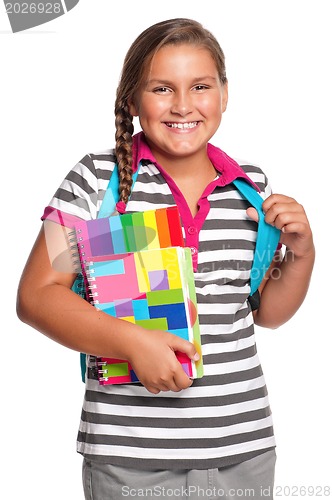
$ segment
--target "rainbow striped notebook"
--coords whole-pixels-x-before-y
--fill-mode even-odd
[[[118,215],[107,218],[81,222],[76,225],[77,242],[88,299],[94,306],[115,317],[132,322],[149,329],[160,329],[168,331],[194,343],[197,351],[201,353],[201,346],[194,279],[190,249],[184,247],[181,224],[177,207],[170,207],[137,213]],[[99,382],[101,385],[134,382],[138,381],[136,375],[127,361],[110,358],[96,358]],[[202,359],[195,363],[182,353],[175,353],[187,374],[193,378],[203,377]]]

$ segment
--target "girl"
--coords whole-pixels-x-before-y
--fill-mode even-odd
[[[84,456],[83,475],[86,500],[116,499],[131,495],[179,498],[204,496],[242,498],[248,488],[254,498],[272,498],[275,456],[275,442],[266,386],[256,350],[253,323],[273,329],[287,321],[299,308],[306,294],[314,262],[314,248],[311,230],[303,207],[287,196],[271,193],[265,175],[257,166],[238,164],[209,142],[217,130],[227,105],[228,91],[224,55],[214,36],[194,20],[172,19],[149,27],[132,44],[125,59],[115,103],[116,131],[115,149],[85,156],[66,177],[45,211],[43,226],[23,272],[18,292],[18,314],[20,319],[65,346],[85,353],[129,360],[142,384],[100,386],[93,376],[89,355],[86,391],[76,449]],[[69,257],[67,237],[77,218],[92,219],[97,217],[103,196],[114,168],[118,168],[120,178],[118,212],[132,212],[175,205],[179,207],[186,244],[192,251],[205,372],[203,379],[190,380],[177,360],[174,351],[182,351],[194,360],[199,356],[192,344],[167,332],[147,330],[99,311],[70,290],[76,275]],[[254,311],[249,302],[249,280],[257,229],[257,215],[231,182],[240,176],[262,191],[266,221],[282,230],[281,243],[287,249],[274,262],[260,287],[260,307]],[[133,136],[133,119],[137,116],[143,131]],[[140,172],[131,193],[132,174],[137,168]]]

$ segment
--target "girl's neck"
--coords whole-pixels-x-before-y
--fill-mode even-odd
[[[154,153],[155,158],[160,165],[170,176],[175,182],[179,181],[192,180],[199,178],[211,177],[212,173],[215,177],[216,172],[206,152],[203,154],[197,154],[185,157],[166,157],[157,153]]]
[[[199,158],[197,154],[192,157],[168,159],[162,158],[158,155],[154,155],[159,164],[173,180],[184,197],[193,217],[197,214],[198,208],[198,202],[206,188],[216,177],[217,173],[207,154]]]

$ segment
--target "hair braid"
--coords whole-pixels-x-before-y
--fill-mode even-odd
[[[117,160],[119,175],[119,200],[127,204],[131,192],[132,180],[132,136],[134,131],[133,120],[132,116],[129,112],[127,102],[124,103],[120,101],[121,102],[116,102],[115,109],[115,123],[116,127],[115,140],[116,140],[115,147],[115,153]]]

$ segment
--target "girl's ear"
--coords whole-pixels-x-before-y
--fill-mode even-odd
[[[222,112],[223,114],[226,110],[228,101],[228,83],[226,82],[223,86],[222,106]]]
[[[132,116],[138,116],[138,111],[136,106],[132,100],[130,98],[128,101],[128,105],[129,111]]]

